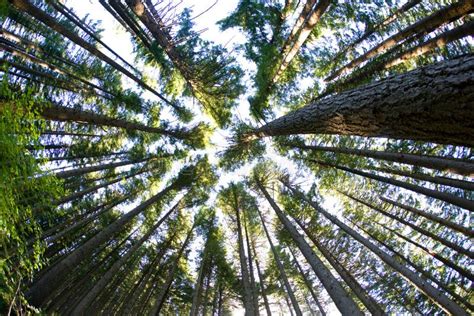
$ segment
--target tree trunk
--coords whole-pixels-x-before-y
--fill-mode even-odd
[[[383,196],[379,196],[380,199],[385,202],[410,212],[413,214],[424,217],[430,220],[450,228],[467,236],[467,237],[474,238],[474,230],[471,229],[458,224],[446,219],[442,218],[438,216],[410,206],[390,199]]]
[[[175,106],[162,95],[148,85],[143,81],[131,73],[112,59],[103,53],[94,46],[83,39],[75,33],[56,21],[56,19],[50,16],[27,0],[10,0],[8,1],[20,10],[27,13],[36,19],[67,38],[93,55],[99,58],[134,81],[139,85],[157,96],[163,101],[169,105],[175,107]]]
[[[246,141],[267,136],[303,134],[324,134],[355,135],[369,137],[385,137],[426,141],[474,147],[474,141],[474,61],[474,55],[468,54],[448,61],[444,61],[395,76],[326,98],[317,101],[285,115],[249,132],[243,140]]]
[[[252,290],[250,284],[249,273],[247,265],[247,259],[245,255],[244,245],[242,232],[242,228],[240,216],[240,211],[239,202],[237,194],[235,190],[233,190],[234,204],[234,209],[236,217],[237,230],[238,244],[238,250],[241,269],[242,279],[242,283],[244,291],[244,298],[243,298],[245,310],[245,315],[253,315],[255,310],[253,305]]]
[[[298,316],[302,316],[302,313],[293,291],[290,284],[282,263],[280,260],[276,250],[270,236],[268,231],[263,217],[261,213],[260,209],[257,208],[265,233],[270,245],[280,276],[284,284],[287,293],[289,297]]]
[[[189,231],[186,238],[181,247],[176,255],[175,261],[172,267],[167,276],[162,288],[158,294],[157,299],[152,309],[149,314],[151,316],[157,316],[160,312],[170,288],[174,280],[174,276],[178,268],[178,264],[183,253],[188,244],[191,239],[192,233],[195,227],[194,224]]]
[[[346,192],[337,191],[349,198],[357,202],[362,204],[371,209],[387,217],[395,220],[409,227],[420,234],[428,237],[459,253],[474,259],[474,252],[464,248],[452,242],[438,236],[437,235],[406,220],[390,213],[368,202],[362,200]]]
[[[474,274],[467,270],[459,266],[450,260],[445,258],[435,251],[430,249],[419,243],[405,236],[385,225],[378,222],[374,221],[374,223],[389,231],[405,241],[421,249],[428,255],[436,259],[441,262],[445,265],[458,272],[462,278],[464,277],[474,282]]]
[[[322,316],[326,316],[324,309],[319,301],[318,297],[316,294],[310,281],[307,277],[298,261],[294,252],[292,248],[288,247],[293,257],[294,261],[293,261],[302,277],[305,284],[308,289]]]
[[[443,201],[460,207],[468,210],[473,211],[474,209],[474,201],[462,198],[448,193],[430,189],[413,184],[386,177],[380,176],[366,172],[361,171],[343,166],[311,159],[308,161],[314,162],[321,165],[331,167],[371,179],[389,184],[396,186]]]
[[[417,45],[403,52],[403,44],[399,45],[393,48],[383,56],[381,58],[369,63],[353,74],[346,79],[341,79],[341,81],[334,84],[336,91],[342,91],[350,87],[367,78],[370,78],[373,74],[393,67],[416,57],[427,53],[437,48],[444,47],[449,43],[465,37],[474,35],[474,21],[470,21],[460,26],[445,32],[423,43]]]
[[[132,210],[122,216],[89,240],[80,247],[76,249],[60,262],[53,267],[44,275],[31,286],[26,295],[30,304],[39,307],[44,304],[47,294],[53,291],[60,286],[62,282],[69,272],[88,256],[93,253],[98,246],[120,231],[124,225],[128,223],[136,216],[147,209],[152,205],[161,200],[169,191],[182,189],[177,183],[173,183],[154,196],[136,207]]]
[[[332,60],[333,62],[338,60],[341,56],[345,55],[349,52],[352,51],[355,46],[367,39],[373,34],[394,21],[400,16],[412,8],[419,4],[423,0],[411,0],[406,3],[382,21],[374,26],[369,28],[364,34],[352,43],[346,47],[341,50]]]
[[[316,255],[304,238],[297,230],[287,217],[272,198],[264,186],[257,179],[256,181],[257,185],[275,212],[288,233],[289,233],[304,256],[325,288],[339,310],[344,315],[363,315],[363,314],[348,292],[347,292],[324,264]]]
[[[100,279],[94,286],[91,290],[88,291],[85,297],[83,297],[75,307],[71,315],[83,315],[88,307],[89,307],[96,298],[104,289],[115,276],[122,267],[127,261],[139,248],[171,214],[173,212],[178,208],[180,201],[179,201],[164,215],[160,218],[161,219],[129,249],[126,254],[122,255],[114,264]]]
[[[324,80],[329,81],[351,70],[367,60],[389,49],[394,46],[399,42],[407,39],[413,36],[419,37],[422,35],[427,34],[439,27],[470,13],[474,10],[474,3],[469,0],[461,0],[441,9],[398,32],[380,43],[362,55],[353,60],[341,68],[337,70]]]
[[[286,182],[282,181],[283,184],[295,195],[307,203],[320,213],[350,236],[359,242],[370,250],[384,262],[404,277],[407,281],[413,285],[444,310],[448,313],[455,315],[468,315],[464,309],[438,289],[434,287],[429,283],[414,272],[396,260],[367,239],[345,224],[334,216],[329,213],[314,202],[310,200],[301,192],[295,189]]]
[[[197,278],[196,284],[193,290],[193,295],[192,304],[190,312],[190,316],[197,316],[199,311],[200,304],[201,292],[202,287],[205,273],[206,268],[207,270],[208,253],[209,241],[210,241],[209,237],[208,237],[201,262],[201,264],[198,275],[198,280]]]
[[[453,158],[446,158],[434,156],[418,154],[402,153],[361,149],[342,147],[337,147],[315,146],[308,145],[288,144],[288,147],[316,151],[338,153],[350,155],[354,155],[364,157],[394,162],[443,171],[449,172],[466,176],[474,177],[474,163],[466,160]]]
[[[271,316],[272,314],[270,309],[269,302],[267,296],[265,292],[265,284],[262,272],[261,271],[258,260],[255,256],[255,262],[258,275],[259,279],[260,286],[262,295],[264,302],[265,307],[267,315],[267,316]],[[255,250],[254,248],[254,253],[256,254]]]
[[[254,310],[254,315],[259,315],[258,293],[256,287],[255,279],[254,274],[252,255],[250,244],[248,229],[248,224],[245,215],[244,216],[244,228],[246,244],[248,259],[249,272],[251,289],[252,293],[252,297]]]

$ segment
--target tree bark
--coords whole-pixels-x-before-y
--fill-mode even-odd
[[[287,293],[290,298],[292,304],[297,316],[302,316],[302,313],[293,291],[290,284],[282,263],[279,258],[278,254],[275,248],[268,231],[263,217],[261,213],[260,209],[257,208],[258,213],[268,241],[270,245],[274,258],[276,264],[279,271],[280,276],[285,287]],[[291,309],[289,305],[290,312]]]
[[[297,230],[287,217],[272,198],[261,182],[256,180],[257,185],[275,212],[288,233],[289,233],[302,253],[325,288],[339,310],[344,315],[363,315],[362,312],[346,290],[342,286],[336,278],[332,275],[330,271],[316,255],[304,238]]]
[[[254,257],[255,261],[257,272],[259,279],[260,286],[262,295],[264,302],[265,308],[267,315],[267,316],[271,316],[272,314],[270,309],[269,302],[267,296],[265,292],[265,284],[263,276],[257,257]],[[256,255],[256,252],[254,248],[254,252]]]
[[[316,211],[320,213],[350,236],[370,250],[384,262],[404,277],[407,281],[413,285],[444,310],[448,313],[455,315],[468,315],[464,309],[445,295],[445,294],[433,286],[414,272],[396,260],[391,256],[382,250],[374,244],[325,210],[313,201],[308,199],[304,194],[291,186],[287,182],[283,181],[281,182],[296,196],[313,207]]]
[[[337,70],[324,80],[329,81],[351,70],[359,65],[363,62],[389,49],[394,46],[399,42],[407,39],[413,36],[420,36],[429,33],[439,27],[472,12],[474,9],[474,4],[469,0],[461,0],[441,9],[411,25],[378,44],[373,48],[350,62],[346,65]]]
[[[428,237],[459,253],[474,259],[474,252],[464,248],[450,241],[440,237],[426,229],[420,227],[415,224],[388,212],[384,210],[377,206],[365,201],[346,192],[337,191],[349,198],[385,216],[395,220],[409,227],[420,234]]]
[[[338,153],[352,155],[400,163],[437,170],[444,171],[466,176],[474,177],[474,162],[453,158],[446,158],[442,157],[418,154],[402,153],[353,148],[341,147],[314,146],[308,145],[288,144],[288,147],[316,151]]]
[[[244,228],[246,244],[247,251],[248,257],[248,263],[249,269],[250,283],[252,294],[252,298],[254,310],[254,315],[259,315],[258,293],[256,287],[253,265],[252,254],[249,237],[248,226],[247,220],[245,214],[244,217]]]
[[[67,277],[68,272],[81,262],[88,256],[93,253],[96,248],[107,240],[121,230],[126,223],[130,222],[133,218],[147,209],[152,205],[161,200],[165,195],[174,190],[179,190],[180,186],[175,183],[172,183],[154,196],[136,207],[129,212],[123,215],[117,220],[101,231],[80,247],[76,249],[60,262],[53,267],[44,275],[32,285],[26,294],[30,303],[37,307],[42,306],[45,302],[47,294],[53,291],[60,286],[65,277]]]
[[[448,61],[444,61],[395,76],[326,98],[317,101],[285,115],[249,132],[243,140],[247,141],[268,136],[303,134],[324,134],[355,135],[369,137],[385,137],[426,141],[474,147],[474,72],[474,54],[469,54]]]
[[[424,217],[430,220],[445,226],[463,234],[470,238],[474,238],[474,230],[471,229],[458,224],[446,219],[442,218],[438,216],[410,206],[390,199],[383,196],[378,196],[382,201],[405,210],[413,214]]]
[[[448,193],[430,189],[413,184],[386,177],[380,176],[366,172],[334,164],[311,159],[308,160],[324,166],[328,166],[354,174],[362,176],[371,179],[389,184],[396,186],[443,201],[460,207],[468,210],[473,211],[474,209],[474,201],[462,198]]]
[[[9,0],[15,7],[22,11],[27,13],[36,19],[49,27],[67,38],[93,55],[99,58],[134,81],[139,85],[152,93],[158,97],[163,101],[172,107],[176,107],[162,95],[148,85],[112,59],[103,53],[94,46],[83,39],[74,32],[59,23],[45,12],[34,5],[28,0]]]

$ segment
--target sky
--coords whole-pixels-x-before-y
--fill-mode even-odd
[[[245,42],[245,36],[236,29],[220,30],[216,23],[230,14],[237,6],[238,0],[205,0],[198,1],[184,0],[178,8],[179,11],[186,7],[192,9],[191,17],[196,17],[193,21],[195,25],[195,30],[205,30],[200,36],[206,40],[226,46],[230,51],[234,46]],[[133,48],[130,36],[121,26],[100,4],[97,0],[78,1],[66,0],[65,5],[73,9],[80,18],[87,16],[94,21],[100,21],[100,28],[103,29],[102,40],[116,52],[131,64],[136,65],[133,52]],[[237,56],[238,61],[247,74],[244,80],[244,84],[247,88],[247,93],[242,95],[239,100],[238,105],[233,111],[234,115],[245,121],[249,121],[249,105],[247,98],[253,91],[249,74],[255,70],[255,66],[251,64],[241,56]],[[216,128],[210,139],[212,146],[205,150],[212,164],[217,165],[218,161],[218,152],[222,151],[228,146],[226,138],[230,136],[229,131]],[[270,140],[265,140],[267,147],[265,158],[288,170],[290,174],[295,175],[301,172],[293,161],[281,156],[272,148]],[[250,172],[255,163],[250,163],[232,172],[224,172],[220,171],[218,184],[216,188],[225,187],[230,181],[238,181],[246,177]],[[324,207],[329,210],[333,210],[333,214],[340,214],[342,207],[337,199],[329,195],[325,197]],[[305,173],[298,182],[304,189],[312,184],[314,178],[311,174]],[[153,78],[159,76],[154,69],[138,65],[149,76]],[[123,83],[126,88],[136,89],[136,84],[126,77],[122,76]],[[191,257],[195,258],[202,240],[194,241]],[[209,118],[198,112],[194,120],[212,123]],[[332,303],[328,308],[329,315],[338,315],[339,313]],[[150,100],[158,101],[157,97],[150,93],[145,91],[143,97]],[[173,165],[170,177],[175,175],[180,169],[182,165],[178,164]],[[136,206],[139,200],[120,209],[125,212]],[[207,203],[211,206],[215,204],[216,191],[211,196]],[[243,315],[243,308],[235,308],[234,315]],[[226,220],[222,214],[218,212],[219,220],[225,225]],[[172,120],[172,115],[164,111],[163,117]],[[188,100],[188,106],[193,108],[192,101]],[[102,52],[112,55],[99,46]],[[281,310],[274,309],[277,315]],[[267,254],[261,253],[259,257]],[[191,269],[197,270],[192,265]],[[161,189],[157,187],[153,191]],[[304,85],[310,84],[307,81]],[[262,258],[264,262],[267,258]]]

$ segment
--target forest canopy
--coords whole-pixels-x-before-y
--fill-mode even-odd
[[[0,313],[7,315],[273,315],[374,315],[397,314],[422,315],[469,315],[474,313],[473,229],[474,193],[474,2],[449,0],[233,0],[198,1],[148,0],[0,0],[0,50]]]

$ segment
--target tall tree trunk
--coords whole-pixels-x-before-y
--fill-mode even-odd
[[[474,210],[474,201],[462,198],[452,194],[435,190],[430,189],[406,182],[401,181],[394,179],[385,177],[354,169],[334,164],[311,159],[307,159],[310,161],[321,165],[335,168],[344,171],[371,179],[389,184],[431,197],[463,208],[472,211]]]
[[[167,194],[172,191],[181,189],[180,185],[176,182],[174,182],[151,198],[136,207],[132,210],[122,216],[89,240],[80,247],[76,249],[60,262],[53,267],[44,275],[32,285],[26,294],[30,303],[37,307],[42,306],[45,302],[47,294],[53,291],[60,286],[62,281],[67,277],[68,272],[93,253],[98,246],[106,241],[120,231],[124,225],[130,222],[133,218],[147,209],[152,205],[161,200]]]
[[[258,276],[261,291],[263,300],[264,300],[264,304],[267,315],[267,316],[271,316],[272,314],[271,312],[269,303],[268,298],[265,291],[266,288],[264,279],[262,271],[261,271],[258,259],[257,252],[255,251],[255,247],[253,241],[251,245],[252,247],[253,253],[255,254],[254,258]]]
[[[146,126],[142,124],[120,119],[109,117],[105,115],[97,114],[89,111],[85,111],[64,106],[56,105],[52,105],[50,106],[46,106],[39,108],[40,115],[45,119],[57,121],[76,122],[86,122],[91,124],[121,128],[122,128],[128,131],[140,131],[165,135],[179,139],[184,139],[190,136],[188,130],[175,129],[177,130]]]
[[[201,291],[205,274],[205,269],[206,271],[208,267],[207,262],[208,264],[208,257],[209,251],[208,247],[209,247],[210,238],[208,237],[205,247],[198,274],[198,278],[194,287],[193,291],[193,295],[192,304],[190,312],[190,316],[197,316],[199,311],[199,308],[201,304]]]
[[[384,210],[379,207],[350,194],[346,192],[337,191],[349,198],[357,202],[362,204],[371,209],[387,217],[395,220],[409,227],[420,234],[428,237],[459,253],[474,259],[474,252],[464,248],[455,243],[440,237],[424,228],[420,227],[415,224]]]
[[[297,230],[287,217],[272,198],[261,182],[257,178],[256,183],[259,188],[275,212],[288,233],[289,233],[304,256],[325,288],[339,310],[344,315],[363,315],[363,314],[348,292],[347,292],[324,264],[316,255],[304,238]]]
[[[276,264],[279,271],[280,276],[285,287],[288,295],[289,296],[295,310],[297,316],[303,316],[297,300],[293,291],[290,284],[282,263],[279,258],[278,254],[275,248],[268,231],[263,217],[261,213],[260,209],[257,208],[258,213],[268,241],[270,245],[274,258]]]
[[[240,215],[239,197],[237,195],[235,187],[233,191],[234,204],[234,208],[236,219],[237,228],[238,246],[238,250],[241,269],[242,281],[244,292],[244,298],[243,298],[245,310],[245,315],[253,315],[255,310],[253,305],[252,290],[250,285],[249,270],[248,272],[247,259],[245,253]]]
[[[313,201],[308,199],[304,194],[290,185],[286,182],[282,180],[282,183],[296,196],[307,203],[320,213],[350,236],[373,252],[376,255],[384,262],[400,274],[409,282],[444,310],[448,313],[455,315],[467,315],[466,311],[460,306],[449,298],[441,291],[433,286],[410,269],[382,250],[370,241],[329,213]]]
[[[372,77],[374,73],[382,71],[396,66],[416,57],[427,53],[437,48],[444,47],[449,43],[465,37],[474,35],[474,21],[470,21],[460,26],[445,32],[427,41],[417,45],[403,52],[403,45],[401,44],[393,48],[389,51],[381,58],[369,63],[353,74],[346,79],[342,79],[333,85],[336,91],[342,91],[358,83],[367,78]]]
[[[99,58],[134,81],[143,88],[149,91],[171,106],[177,107],[169,101],[162,95],[148,85],[143,81],[134,75],[122,66],[96,48],[96,47],[83,39],[74,32],[56,21],[56,19],[52,17],[45,12],[34,5],[28,0],[9,0],[15,7],[22,11],[27,13],[36,19],[67,38],[93,55]]]
[[[437,170],[450,172],[461,175],[474,177],[474,163],[466,160],[453,158],[446,158],[442,157],[418,154],[402,153],[361,149],[342,147],[336,147],[316,146],[292,144],[291,143],[286,146],[293,148],[316,151],[338,153],[352,155],[400,163]]]
[[[251,289],[252,293],[252,297],[254,310],[254,315],[259,315],[258,293],[256,287],[255,279],[254,274],[252,255],[249,236],[247,219],[245,215],[244,216],[244,228],[246,244],[247,251],[248,257],[248,261],[250,280]]]
[[[288,247],[293,257],[294,261],[293,261],[302,277],[304,282],[319,310],[322,316],[326,316],[324,309],[319,301],[319,299],[313,288],[313,286],[305,273],[302,268],[297,259],[293,249],[290,247]]]
[[[130,257],[136,253],[136,252],[142,245],[171,214],[173,212],[178,208],[180,201],[179,201],[165,214],[158,221],[150,230],[145,234],[122,256],[113,265],[100,279],[94,286],[92,289],[87,292],[86,296],[83,297],[75,307],[71,315],[80,315],[84,314],[86,310],[92,303],[96,298],[104,289],[115,276]]]
[[[194,224],[189,231],[186,238],[178,252],[177,252],[175,261],[168,274],[162,288],[158,294],[157,299],[151,310],[149,314],[151,316],[157,316],[160,312],[165,300],[171,286],[174,280],[175,274],[178,268],[178,264],[183,253],[188,244],[191,239],[192,233],[195,227]]]
[[[365,33],[353,42],[338,52],[336,56],[332,60],[333,62],[336,61],[344,55],[352,51],[355,46],[367,39],[374,33],[380,31],[384,27],[390,24],[403,14],[423,1],[421,0],[412,0],[407,2],[394,12],[382,21],[378,23],[372,27],[368,28]]]
[[[474,238],[474,230],[471,229],[458,224],[446,219],[440,217],[434,214],[430,213],[424,211],[410,206],[390,199],[383,196],[378,196],[382,201],[405,210],[413,214],[424,217],[430,220],[445,226],[463,234],[470,238]]]
[[[474,55],[470,54],[450,60],[423,67],[348,91],[319,100],[287,114],[249,132],[243,140],[246,141],[267,136],[302,134],[327,134],[354,135],[370,137],[385,137],[426,141],[474,147],[474,128],[472,123],[474,119]]]
[[[359,65],[363,62],[391,48],[401,41],[403,41],[413,36],[419,37],[420,36],[429,33],[439,27],[472,12],[474,9],[474,4],[469,0],[461,0],[441,9],[411,25],[378,44],[373,48],[350,62],[346,65],[337,70],[324,80],[329,81],[351,70]]]

